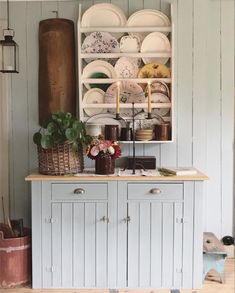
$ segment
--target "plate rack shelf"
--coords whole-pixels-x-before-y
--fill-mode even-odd
[[[108,112],[108,109],[115,111],[116,105],[115,103],[100,103],[88,104],[83,101],[83,97],[87,91],[85,84],[111,84],[119,82],[133,82],[140,85],[145,84],[152,83],[156,81],[160,81],[167,84],[170,89],[170,102],[164,103],[165,102],[157,103],[151,103],[151,109],[162,109],[166,108],[170,109],[168,114],[163,117],[163,121],[171,123],[171,138],[167,140],[135,141],[138,143],[144,143],[148,144],[159,143],[168,143],[173,142],[174,138],[174,53],[174,26],[172,25],[173,15],[173,11],[171,6],[171,26],[157,27],[150,27],[148,26],[144,27],[140,26],[136,27],[123,26],[115,27],[82,27],[82,7],[80,3],[79,8],[79,16],[77,24],[78,40],[78,81],[79,107],[78,111],[79,117],[82,121],[86,122],[90,117],[86,115],[85,108],[94,109],[103,109],[103,112]],[[171,45],[171,52],[161,52],[145,53],[141,52],[137,53],[126,52],[110,53],[82,53],[82,44],[85,38],[88,34],[94,32],[123,33],[149,33],[156,32],[169,33],[168,37]],[[101,59],[107,61],[113,58],[121,58],[120,57],[141,58],[145,57],[150,58],[164,57],[170,60],[169,65],[171,72],[171,78],[94,78],[83,77],[83,70],[86,65],[85,59],[90,59],[95,60]],[[135,110],[142,109],[147,113],[148,103],[135,103]],[[120,103],[120,109],[127,109],[132,107],[132,103]],[[133,117],[124,117],[125,120],[130,121]],[[121,141],[121,143],[130,143],[130,141]]]

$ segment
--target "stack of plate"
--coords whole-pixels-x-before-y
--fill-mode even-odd
[[[153,136],[153,130],[151,129],[138,129],[137,131],[136,129],[135,138],[136,140],[141,141],[147,141],[152,140]]]

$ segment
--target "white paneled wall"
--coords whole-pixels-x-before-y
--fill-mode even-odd
[[[174,143],[162,145],[137,145],[137,154],[144,155],[156,155],[158,165],[193,165],[205,172],[211,179],[205,184],[204,215],[204,230],[215,232],[219,236],[232,233],[233,167],[234,91],[234,0],[113,0],[109,1],[97,0],[82,0],[80,1],[64,1],[12,2],[10,9],[11,26],[15,29],[16,40],[20,46],[20,75],[12,75],[12,122],[13,127],[11,140],[10,181],[11,212],[13,217],[24,217],[27,222],[30,218],[30,206],[29,185],[24,182],[24,178],[31,170],[37,166],[36,149],[32,142],[32,134],[38,127],[38,40],[38,25],[40,20],[54,17],[53,10],[59,10],[59,16],[77,21],[79,2],[85,10],[94,3],[103,2],[110,2],[119,6],[129,15],[139,9],[148,8],[159,9],[170,16],[170,3],[173,3],[176,14],[175,25],[175,125],[176,135]],[[5,3],[0,1],[0,19],[4,18]],[[130,154],[129,146],[125,146],[123,153]]]

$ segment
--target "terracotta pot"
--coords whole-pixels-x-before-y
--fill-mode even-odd
[[[112,156],[100,154],[95,160],[95,173],[98,174],[103,175],[114,174],[115,170],[115,160],[110,157]]]

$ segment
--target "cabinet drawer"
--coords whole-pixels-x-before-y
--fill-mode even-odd
[[[74,184],[70,183],[68,184],[64,184],[54,183],[56,184],[52,184],[52,200],[103,200],[107,199],[107,184],[103,183],[78,183]]]
[[[182,200],[183,198],[183,185],[181,184],[161,184],[155,183],[157,184],[151,183],[132,183],[128,184],[128,199],[135,200]]]

